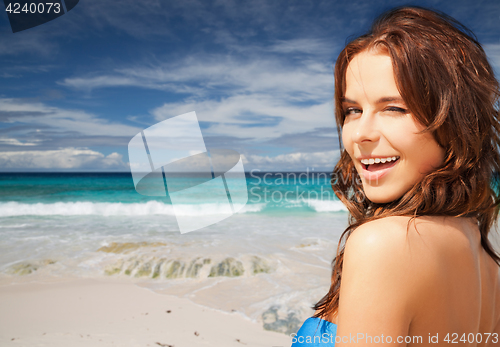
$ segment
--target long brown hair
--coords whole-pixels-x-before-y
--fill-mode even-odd
[[[349,224],[340,238],[337,254],[332,263],[332,280],[330,290],[313,308],[318,311],[314,317],[327,317],[337,314],[345,243],[353,231],[363,223],[389,216],[411,216],[408,224],[417,217],[427,215],[476,217],[481,235],[481,246],[500,266],[500,257],[493,249],[488,239],[488,234],[499,213],[500,195],[498,177],[500,170],[500,137],[499,86],[483,49],[472,32],[452,18],[442,13],[418,7],[400,7],[383,14],[374,23],[370,31],[347,44],[340,54],[335,65],[335,113],[340,142],[344,116],[342,101],[346,87],[346,69],[354,56],[364,50],[371,49],[382,51],[391,57],[397,86],[402,98],[417,120],[427,127],[421,132],[430,132],[446,152],[443,165],[427,175],[417,184],[397,200],[383,204],[374,203],[365,198],[360,178],[349,155],[340,143],[341,156],[333,171],[331,184],[336,195],[345,205],[349,212]]]

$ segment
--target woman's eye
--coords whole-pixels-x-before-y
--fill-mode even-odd
[[[405,109],[398,107],[388,107],[386,110],[386,111],[402,113],[405,114],[409,112]]]
[[[349,108],[348,108],[344,110],[344,115],[346,116],[358,113],[361,113],[361,110],[356,108],[351,108],[353,107]]]

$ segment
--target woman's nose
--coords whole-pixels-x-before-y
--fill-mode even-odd
[[[379,133],[374,115],[367,113],[363,113],[359,119],[357,120],[356,125],[352,133],[352,138],[353,142],[360,144],[362,143],[371,142],[377,141],[379,137]]]

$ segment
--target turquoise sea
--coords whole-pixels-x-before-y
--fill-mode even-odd
[[[200,304],[226,311],[236,311],[248,318],[262,323],[266,329],[292,333],[313,312],[309,307],[327,292],[330,280],[330,264],[335,254],[339,237],[347,224],[347,211],[334,195],[330,185],[330,174],[322,172],[254,172],[246,172],[246,184],[236,188],[248,190],[248,203],[242,210],[230,217],[211,226],[184,234],[180,233],[169,197],[153,197],[140,195],[135,190],[130,173],[0,173],[0,281],[40,281],[48,277],[68,277],[116,278],[131,281],[161,293],[167,293],[187,298]],[[208,196],[193,196],[184,199],[181,206],[176,206],[175,213],[195,218],[201,213],[218,214],[222,208]],[[186,178],[179,174],[179,182]]]

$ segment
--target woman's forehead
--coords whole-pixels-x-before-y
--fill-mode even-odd
[[[366,101],[371,103],[375,103],[381,100],[391,98],[393,99],[401,97],[396,83],[391,59],[387,54],[371,51],[364,51],[353,57],[346,70],[346,89],[344,94],[344,98],[353,101],[358,102]]]

